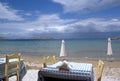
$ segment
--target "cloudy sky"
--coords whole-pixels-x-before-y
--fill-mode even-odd
[[[15,38],[24,38],[42,36],[51,36],[55,38],[83,38],[92,37],[92,38],[96,37],[101,38],[109,36],[118,37],[120,37],[120,0],[0,0],[0,37]]]

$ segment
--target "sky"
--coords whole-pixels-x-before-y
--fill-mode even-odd
[[[0,0],[0,37],[13,38],[26,38],[44,36],[50,36],[54,38],[76,38],[105,38],[109,36],[114,37],[120,37],[120,0]]]

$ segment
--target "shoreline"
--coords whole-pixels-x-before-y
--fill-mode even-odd
[[[33,56],[23,55],[22,54],[21,59],[23,59],[26,65],[27,69],[39,69],[43,68],[43,61],[44,63],[43,59],[43,55],[42,57],[38,56]],[[99,58],[97,59],[81,58],[65,58],[70,62],[74,62],[85,63],[89,63],[93,64],[93,67],[96,68],[97,66],[97,65]],[[107,68],[120,68],[120,60],[114,60],[110,61],[106,60],[103,59],[104,63],[104,67]],[[57,63],[59,61],[61,61],[61,58],[57,57],[56,58]],[[1,54],[0,53],[1,58],[5,57],[5,55]],[[100,60],[102,60],[101,58]]]
[[[120,81],[120,76],[119,78],[120,74],[120,61],[115,61],[117,60],[113,61],[109,61],[103,60],[105,65],[104,66],[104,67],[101,80],[104,81]],[[37,74],[39,70],[43,68],[42,66],[43,60],[42,59],[44,58],[40,57],[32,56],[34,57],[26,56],[21,57],[24,59],[26,65],[30,67],[30,69],[29,67],[27,71],[28,74],[24,77],[23,81],[27,81],[30,76],[31,78],[30,74],[32,73],[36,73],[33,75],[36,75],[36,79],[34,76],[33,78],[34,79],[30,81],[34,81],[33,80],[37,79]],[[74,62],[85,63],[89,63],[93,64],[93,69],[96,76],[97,66],[98,60],[87,59],[83,59],[79,58],[80,59],[68,59],[69,62]],[[62,59],[57,58],[57,61],[59,61]]]
[[[28,56],[22,55],[21,59],[23,59],[27,69],[27,73],[23,79],[23,81],[36,81],[36,80],[38,76],[38,74],[37,76],[39,70],[43,68],[43,57],[33,56]],[[120,74],[120,61],[115,60],[111,61],[103,60],[104,62],[104,67],[102,75],[102,81],[120,81],[120,76],[119,78]],[[89,59],[79,58],[77,59],[68,59],[69,62],[74,62],[85,63],[89,63],[93,64],[93,69],[95,74],[96,74],[97,68],[97,66],[98,60],[93,59]],[[60,61],[61,59],[57,57],[57,61]],[[4,55],[2,56],[0,55],[1,57],[0,58],[6,57]],[[36,75],[33,77],[30,75]],[[29,78],[30,78],[32,77],[32,79],[29,80]],[[14,79],[10,80],[12,81]]]
[[[25,63],[29,68],[27,69],[39,69],[43,68],[43,57],[33,56],[23,56],[20,58],[24,59]],[[68,61],[70,62],[74,62],[85,63],[89,63],[93,64],[93,67],[96,68],[98,63],[98,60],[100,59],[90,59],[80,58],[74,59],[76,58],[72,59],[69,58]],[[120,60],[114,60],[110,61],[106,60],[102,60],[104,61],[104,67],[107,68],[120,68]],[[57,62],[60,61],[62,60],[58,57],[56,57],[56,60]]]

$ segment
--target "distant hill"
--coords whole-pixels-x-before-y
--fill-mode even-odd
[[[120,36],[119,38],[112,38],[112,40],[120,40]]]
[[[0,40],[32,40],[30,39],[34,40],[35,38],[35,40],[39,39],[43,39],[48,40],[55,39],[53,37],[47,36],[38,36],[40,37],[36,37],[26,38],[21,38],[11,39],[3,37],[0,37]]]
[[[3,37],[0,37],[0,40],[5,40],[7,38]]]
[[[40,36],[38,37],[25,38],[18,38],[14,40],[37,40],[41,39],[48,40],[55,39],[53,37],[47,36]]]
[[[53,37],[47,36],[41,36],[39,37],[33,37],[29,39],[55,39]]]
[[[41,36],[40,39],[55,39],[53,37],[47,36]]]

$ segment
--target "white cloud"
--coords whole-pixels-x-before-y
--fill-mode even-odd
[[[39,17],[36,23],[41,23],[41,25],[43,25],[47,27],[51,26],[49,27],[53,26],[56,26],[66,24],[70,22],[73,22],[74,20],[75,19],[71,19],[67,20],[69,19],[64,20],[66,19],[61,19],[58,14],[54,14],[50,15],[43,15],[39,16]],[[46,25],[46,23],[47,23],[47,24]]]
[[[32,14],[31,13],[27,13],[24,15],[28,16],[32,16]]]
[[[0,3],[0,19],[12,20],[19,21],[23,20],[25,19],[20,16],[18,15],[17,14],[18,11],[14,9],[13,9],[6,5],[2,3]]]
[[[96,10],[94,11],[104,9],[111,7],[117,6],[120,5],[120,0],[53,0],[54,2],[59,3],[62,5],[63,5],[64,11],[64,12],[68,13],[66,12],[75,12],[79,11],[79,13],[83,13],[83,10],[85,12],[93,10],[92,11]]]
[[[25,36],[29,36],[36,33],[38,34],[47,33],[71,33],[78,32],[76,33],[87,32],[107,32],[111,31],[112,32],[116,31],[120,31],[120,19],[114,19],[116,18],[112,19],[98,18],[91,18],[82,20],[70,19],[61,19],[58,14],[53,14],[49,15],[40,15],[35,21],[21,22],[17,23],[19,22],[4,23],[0,23],[0,35],[9,35],[11,33],[13,35],[22,36],[20,35]]]
[[[28,32],[33,32],[37,31],[38,32],[39,30],[39,33],[54,32],[63,32],[65,30],[64,25],[68,23],[75,21],[71,19],[72,20],[68,19],[70,20],[59,19],[61,18],[56,14],[51,14],[53,15],[40,15],[36,21],[21,22],[16,22],[6,23],[2,23],[0,24],[0,28],[1,30],[6,29],[11,29],[9,31],[13,30],[12,29],[16,30],[20,30],[19,31],[24,33],[25,32],[30,33]]]
[[[82,29],[78,31],[81,32],[107,32],[111,31],[112,32],[116,31],[120,31],[120,20],[118,19],[112,19],[108,20],[110,19],[98,18],[89,18],[91,19],[87,19],[79,21],[75,23],[71,24],[71,27],[75,27],[73,28],[77,27],[76,30],[77,32],[78,28]],[[115,21],[116,20],[118,21]]]

